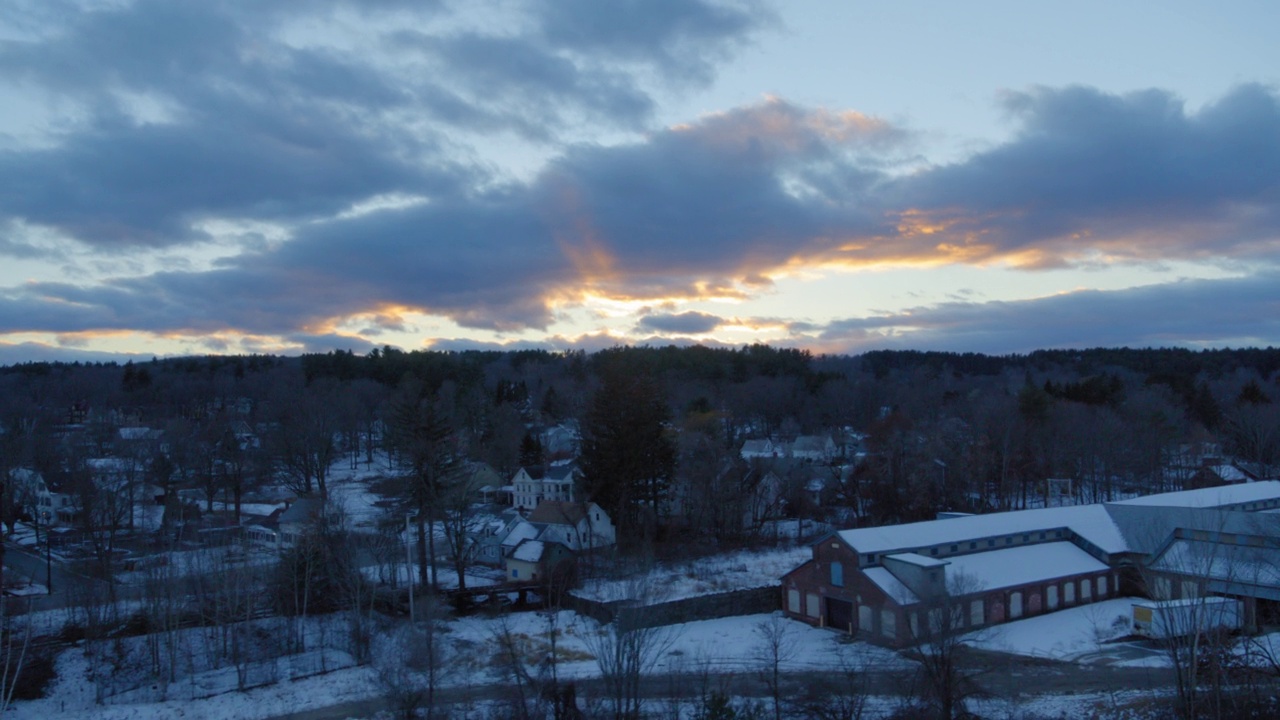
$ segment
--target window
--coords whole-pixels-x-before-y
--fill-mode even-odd
[[[801,610],[800,603],[800,592],[795,589],[790,589],[788,592],[788,611],[794,614],[799,614]]]
[[[894,612],[890,609],[883,609],[881,612],[881,631],[884,636],[892,639],[895,635],[895,617]]]
[[[979,599],[971,601],[970,606],[970,613],[969,622],[970,626],[981,626],[984,622],[984,604],[983,600]]]
[[[991,539],[987,541],[987,547],[994,547],[995,543],[995,539]]]
[[[1046,533],[1042,531],[1039,535],[1039,539],[1041,540],[1045,540],[1046,538]]]
[[[969,546],[969,550],[973,550],[977,548],[977,543],[975,542],[971,542]]]
[[[958,545],[954,544],[950,546],[950,552],[954,553],[958,551]]]
[[[513,568],[511,572],[513,578],[518,578],[518,569]]]
[[[818,595],[809,593],[806,598],[806,613],[809,617],[816,618],[820,617],[820,599]]]
[[[843,572],[843,566],[841,562],[837,561],[831,564],[830,575],[830,584],[837,587],[844,587]]]
[[[1005,539],[1005,544],[1007,545],[1011,545],[1013,541],[1013,540],[1012,536],[1007,536]]]
[[[935,547],[930,549],[930,555],[933,556],[937,556],[938,554],[938,548]]]

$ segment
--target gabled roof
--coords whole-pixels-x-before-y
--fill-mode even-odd
[[[572,462],[570,463],[552,465],[547,471],[544,479],[551,481],[561,482],[573,479],[574,475],[577,471],[577,464]]]
[[[324,505],[321,500],[313,498],[298,498],[279,516],[279,523],[297,523],[304,524],[312,522],[322,512]]]
[[[516,560],[528,562],[540,562],[545,549],[545,543],[537,540],[524,540],[513,550],[510,557]]]
[[[576,525],[587,517],[588,507],[582,503],[542,500],[530,514],[528,520],[535,523],[570,525]]]
[[[543,529],[525,520],[519,520],[515,524],[505,538],[503,538],[500,544],[504,547],[512,547],[516,546],[523,541],[537,538]]]

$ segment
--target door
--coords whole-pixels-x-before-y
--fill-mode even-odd
[[[826,599],[826,612],[825,625],[831,628],[853,633],[857,628],[853,624],[853,609],[850,601],[830,597]]]

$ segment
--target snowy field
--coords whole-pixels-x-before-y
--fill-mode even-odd
[[[104,704],[95,703],[97,688],[90,675],[84,647],[65,651],[58,659],[58,676],[48,699],[15,704],[8,717],[36,720],[51,717],[72,717],[90,720],[144,720],[177,717],[199,720],[219,718],[257,719],[382,696],[386,689],[379,681],[378,652],[373,666],[357,666],[340,647],[342,620],[337,616],[323,621],[328,629],[312,628],[308,653],[289,657],[276,672],[281,682],[243,692],[236,691],[235,673],[226,669],[201,669],[169,687],[167,700],[155,702],[154,689],[142,688],[114,695]],[[778,613],[684,623],[654,630],[652,673],[753,673],[763,668],[766,644],[762,628],[780,623],[789,648],[781,667],[789,671],[841,668],[880,670],[911,667],[911,662],[891,650],[849,640],[846,636],[783,618]],[[536,675],[553,642],[559,659],[555,670],[562,679],[594,677],[600,674],[594,656],[608,632],[593,620],[569,611],[512,613],[495,617],[478,615],[448,620],[441,625],[447,660],[441,686],[470,687],[509,683],[510,667],[498,652],[503,638],[518,649],[527,670]],[[972,635],[967,640],[984,649],[1080,663],[1120,666],[1157,666],[1166,662],[1157,648],[1135,655],[1127,651],[1142,644],[1108,641],[1127,635],[1131,598],[1118,598],[998,626]],[[980,700],[972,709],[988,717],[1075,717],[1120,706],[1145,697],[1118,692],[1024,697],[1013,700]],[[898,709],[900,700],[892,697],[869,697],[870,717]],[[1266,636],[1254,641],[1280,648],[1280,636]],[[191,630],[190,643],[199,648],[201,630]],[[62,613],[50,613],[43,625],[52,625]],[[484,705],[478,705],[471,717],[484,718]]]
[[[766,550],[744,550],[682,563],[660,564],[645,572],[634,573],[621,580],[591,579],[584,582],[583,587],[572,594],[583,598],[604,602],[628,599],[642,599],[655,603],[736,590],[778,585],[780,577],[811,558],[812,552],[809,546]]]
[[[236,693],[234,672],[226,669],[203,671],[170,686],[168,700],[156,702],[130,702],[150,689],[118,694],[101,706],[94,701],[98,690],[89,676],[90,665],[85,650],[78,648],[63,652],[57,661],[58,675],[46,699],[16,703],[7,717],[34,720],[52,717],[73,717],[88,720],[145,720],[180,717],[195,720],[222,718],[262,718],[379,696],[382,690],[373,667],[353,667],[349,656],[335,649],[326,650],[325,673]],[[498,618],[473,616],[447,622],[443,636],[453,661],[443,680],[444,685],[469,686],[506,682],[508,671],[495,653],[500,635],[515,638],[530,658],[545,656],[553,631],[561,660],[556,671],[565,679],[599,675],[592,653],[604,631],[594,620],[566,611],[554,613],[515,613]],[[654,672],[752,672],[762,667],[763,640],[759,626],[776,621],[773,615],[755,615],[681,624],[656,630]],[[788,642],[795,649],[782,666],[791,671],[826,667],[883,668],[907,666],[907,662],[892,651],[860,643],[850,643],[841,635],[780,618]],[[318,650],[290,659],[289,664],[316,671]],[[192,643],[199,643],[198,631],[191,631]],[[220,688],[226,692],[202,698]]]

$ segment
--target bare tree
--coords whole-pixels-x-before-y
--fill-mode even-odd
[[[637,583],[630,594],[633,599],[631,606],[621,608],[613,621],[583,638],[600,671],[609,708],[614,720],[635,720],[641,716],[641,679],[670,647],[675,639],[669,626],[652,625],[645,604],[652,596],[644,583]]]
[[[964,661],[964,651],[969,641],[966,636],[975,629],[966,622],[970,600],[983,588],[976,579],[966,575],[958,575],[947,579],[946,588],[930,597],[923,597],[921,602],[908,616],[908,631],[912,640],[911,656],[919,663],[920,686],[923,690],[925,703],[932,715],[944,720],[966,715],[966,699],[976,691],[973,681],[973,672]]]
[[[840,654],[840,662],[834,673],[829,675],[826,683],[809,696],[797,703],[802,714],[815,720],[861,720],[867,710],[868,692],[864,665],[854,651],[845,646],[845,651]]]
[[[432,630],[405,625],[392,632],[379,635],[374,662],[376,676],[385,696],[397,714],[406,720],[412,720],[418,716],[418,710],[426,707],[430,713],[433,700],[429,677],[429,669],[438,658],[431,657],[435,650],[434,643],[429,640]]]
[[[756,658],[760,665],[760,676],[769,691],[773,710],[774,720],[782,720],[782,689],[781,684],[784,666],[796,656],[799,650],[791,622],[779,612],[775,612],[767,619],[757,623],[754,629],[757,641],[755,652]]]

